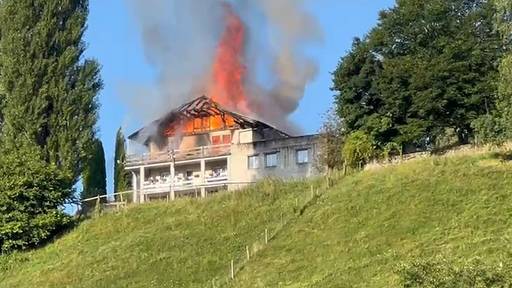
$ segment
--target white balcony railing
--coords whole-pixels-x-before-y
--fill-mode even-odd
[[[197,186],[213,184],[222,184],[228,181],[228,174],[226,168],[225,168],[209,173],[211,174],[205,176],[204,181],[201,180],[201,178],[187,177],[185,179],[181,176],[176,176],[172,182],[170,177],[162,177],[162,178],[158,176],[154,178],[152,177],[144,181],[143,190],[146,193],[163,193],[171,191],[171,187],[174,187],[174,190],[185,190]]]
[[[176,150],[168,149],[155,153],[146,153],[138,155],[135,154],[127,156],[126,164],[129,166],[145,164],[162,162],[166,162],[175,161],[179,161],[197,159],[208,157],[215,157],[220,156],[229,155],[231,150],[231,144],[225,144],[223,145],[205,146],[188,149],[182,149]]]

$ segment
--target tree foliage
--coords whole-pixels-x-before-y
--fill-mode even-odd
[[[97,94],[102,86],[99,76],[99,65],[93,60],[82,58],[86,46],[82,39],[85,30],[88,11],[88,1],[84,0],[63,1],[57,0],[6,0],[1,3],[0,17],[2,25],[1,29],[0,54],[1,72],[0,84],[5,94],[2,112],[4,119],[2,137],[5,144],[15,147],[19,138],[23,137],[33,142],[40,149],[43,160],[65,170],[70,177],[69,186],[73,185],[81,173],[95,133],[94,127],[97,120]]]
[[[63,206],[73,195],[73,187],[82,171],[90,152],[91,143],[94,138],[98,107],[96,97],[102,85],[99,75],[99,66],[95,61],[83,58],[85,44],[82,39],[85,30],[88,11],[88,0],[1,0],[0,5],[0,102],[0,154],[0,250],[7,251],[35,246],[50,238],[70,221],[63,211]]]
[[[497,65],[502,53],[499,36],[494,25],[495,6],[485,0],[431,0],[427,1],[413,0],[399,0],[394,8],[381,12],[379,24],[362,40],[356,39],[351,50],[340,62],[334,73],[333,90],[337,92],[336,99],[337,111],[346,125],[346,134],[361,130],[372,137],[380,149],[391,142],[404,146],[409,145],[426,148],[435,145],[436,139],[445,135],[447,128],[455,131],[459,143],[466,143],[474,136],[472,122],[495,109],[497,90],[495,83],[498,74]]]
[[[125,138],[121,126],[116,133],[115,151],[114,164],[114,193],[123,192],[129,189],[129,176],[125,169],[126,153],[126,147]]]
[[[86,165],[83,175],[83,189],[81,197],[82,199],[94,197],[100,195],[106,195],[106,175],[105,160],[104,151],[102,143],[99,139],[95,139],[92,145],[91,152],[91,156]]]
[[[326,113],[324,121],[322,126],[320,130],[321,140],[321,147],[320,151],[322,151],[317,162],[321,167],[316,167],[321,171],[326,168],[329,169],[340,169],[343,165],[342,150],[344,137],[343,136],[343,126],[341,121],[335,111],[330,110]]]
[[[372,138],[368,135],[361,131],[357,131],[348,135],[342,149],[342,156],[344,160],[346,165],[351,168],[362,168],[366,164],[375,156],[375,151],[374,142]]]
[[[17,249],[22,249],[38,245],[71,223],[71,219],[62,211],[61,206],[73,193],[68,184],[69,176],[52,164],[42,161],[40,151],[32,144],[21,144],[14,149],[1,149],[0,166],[0,251],[4,253]]]
[[[503,48],[504,46],[505,54],[500,64],[500,76],[498,80],[499,86],[499,98],[497,106],[498,114],[496,118],[496,125],[502,129],[503,134],[506,139],[512,139],[512,113],[512,2],[505,0],[495,0],[496,7],[497,11],[496,16],[496,25],[501,34]]]

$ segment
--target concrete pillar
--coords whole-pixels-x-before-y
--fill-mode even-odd
[[[170,168],[170,177],[171,181],[170,188],[170,196],[171,200],[175,200],[175,188],[174,190],[175,184],[175,168],[174,163],[171,163]]]
[[[206,184],[205,169],[206,169],[205,164],[205,160],[203,159],[201,159],[201,182],[203,185]],[[204,198],[206,197],[206,189],[205,187],[201,187],[201,197]]]
[[[230,182],[232,178],[231,175],[231,165],[230,167],[231,163],[230,158],[232,156],[227,156],[226,160],[227,178],[227,182]],[[227,186],[228,191],[230,188],[229,183]]]
[[[137,195],[137,173],[136,175],[135,171],[131,171],[132,175],[132,202],[135,203],[136,203]]]
[[[144,203],[145,198],[144,189],[145,173],[145,169],[144,167],[140,167],[140,172],[139,176],[140,180],[140,187],[139,192],[137,196],[138,196],[138,202],[140,203]]]

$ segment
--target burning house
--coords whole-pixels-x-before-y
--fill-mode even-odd
[[[211,99],[204,96],[183,105],[127,137],[133,146],[135,142],[145,145],[147,152],[137,155],[128,155],[126,167],[132,174],[132,182],[135,201],[142,202],[157,198],[173,198],[185,196],[205,197],[222,189],[235,189],[239,187],[267,177],[290,178],[301,178],[318,174],[314,161],[318,152],[318,139],[316,135],[294,137],[265,123],[226,109]]]
[[[304,55],[302,47],[305,43],[315,42],[320,34],[313,17],[303,10],[300,1],[291,0],[275,1],[245,1],[243,5],[235,1],[214,0],[210,1],[176,1],[161,1],[162,6],[147,5],[142,1],[138,8],[146,51],[159,72],[160,90],[163,101],[144,101],[144,103],[160,103],[150,107],[166,107],[187,102],[129,136],[129,146],[142,145],[144,153],[129,155],[125,168],[131,172],[135,201],[145,201],[153,198],[168,197],[172,198],[189,195],[206,197],[210,193],[223,189],[235,189],[240,186],[267,177],[292,178],[308,177],[317,173],[314,161],[318,152],[318,136],[293,137],[289,133],[288,117],[297,107],[307,85],[314,77],[317,71],[315,62]],[[262,22],[253,20],[262,18],[273,32],[265,37],[272,45],[260,47],[250,36],[255,36]],[[247,68],[248,64],[266,64],[264,71],[267,75],[265,83],[259,83],[256,71],[262,68],[256,65]],[[211,99],[205,96],[192,100],[189,95],[208,95]],[[215,46],[206,44],[215,35]],[[149,111],[161,116],[162,111],[153,111]],[[166,11],[174,11],[174,15],[168,15]],[[169,10],[163,8],[170,4]]]

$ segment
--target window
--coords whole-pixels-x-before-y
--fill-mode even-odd
[[[248,156],[248,168],[251,169],[258,169],[259,167],[259,155]]]
[[[298,149],[300,150],[296,150],[296,160],[297,164],[304,164],[309,163],[309,149]]]
[[[219,135],[214,135],[216,136],[212,136],[212,145],[220,145],[221,143],[221,136]]]
[[[265,154],[265,167],[277,167],[278,165],[279,157],[279,153],[277,152],[272,152],[274,153],[269,153]]]
[[[222,135],[222,143],[225,144],[230,144],[231,142],[231,135],[229,134],[225,135]]]

